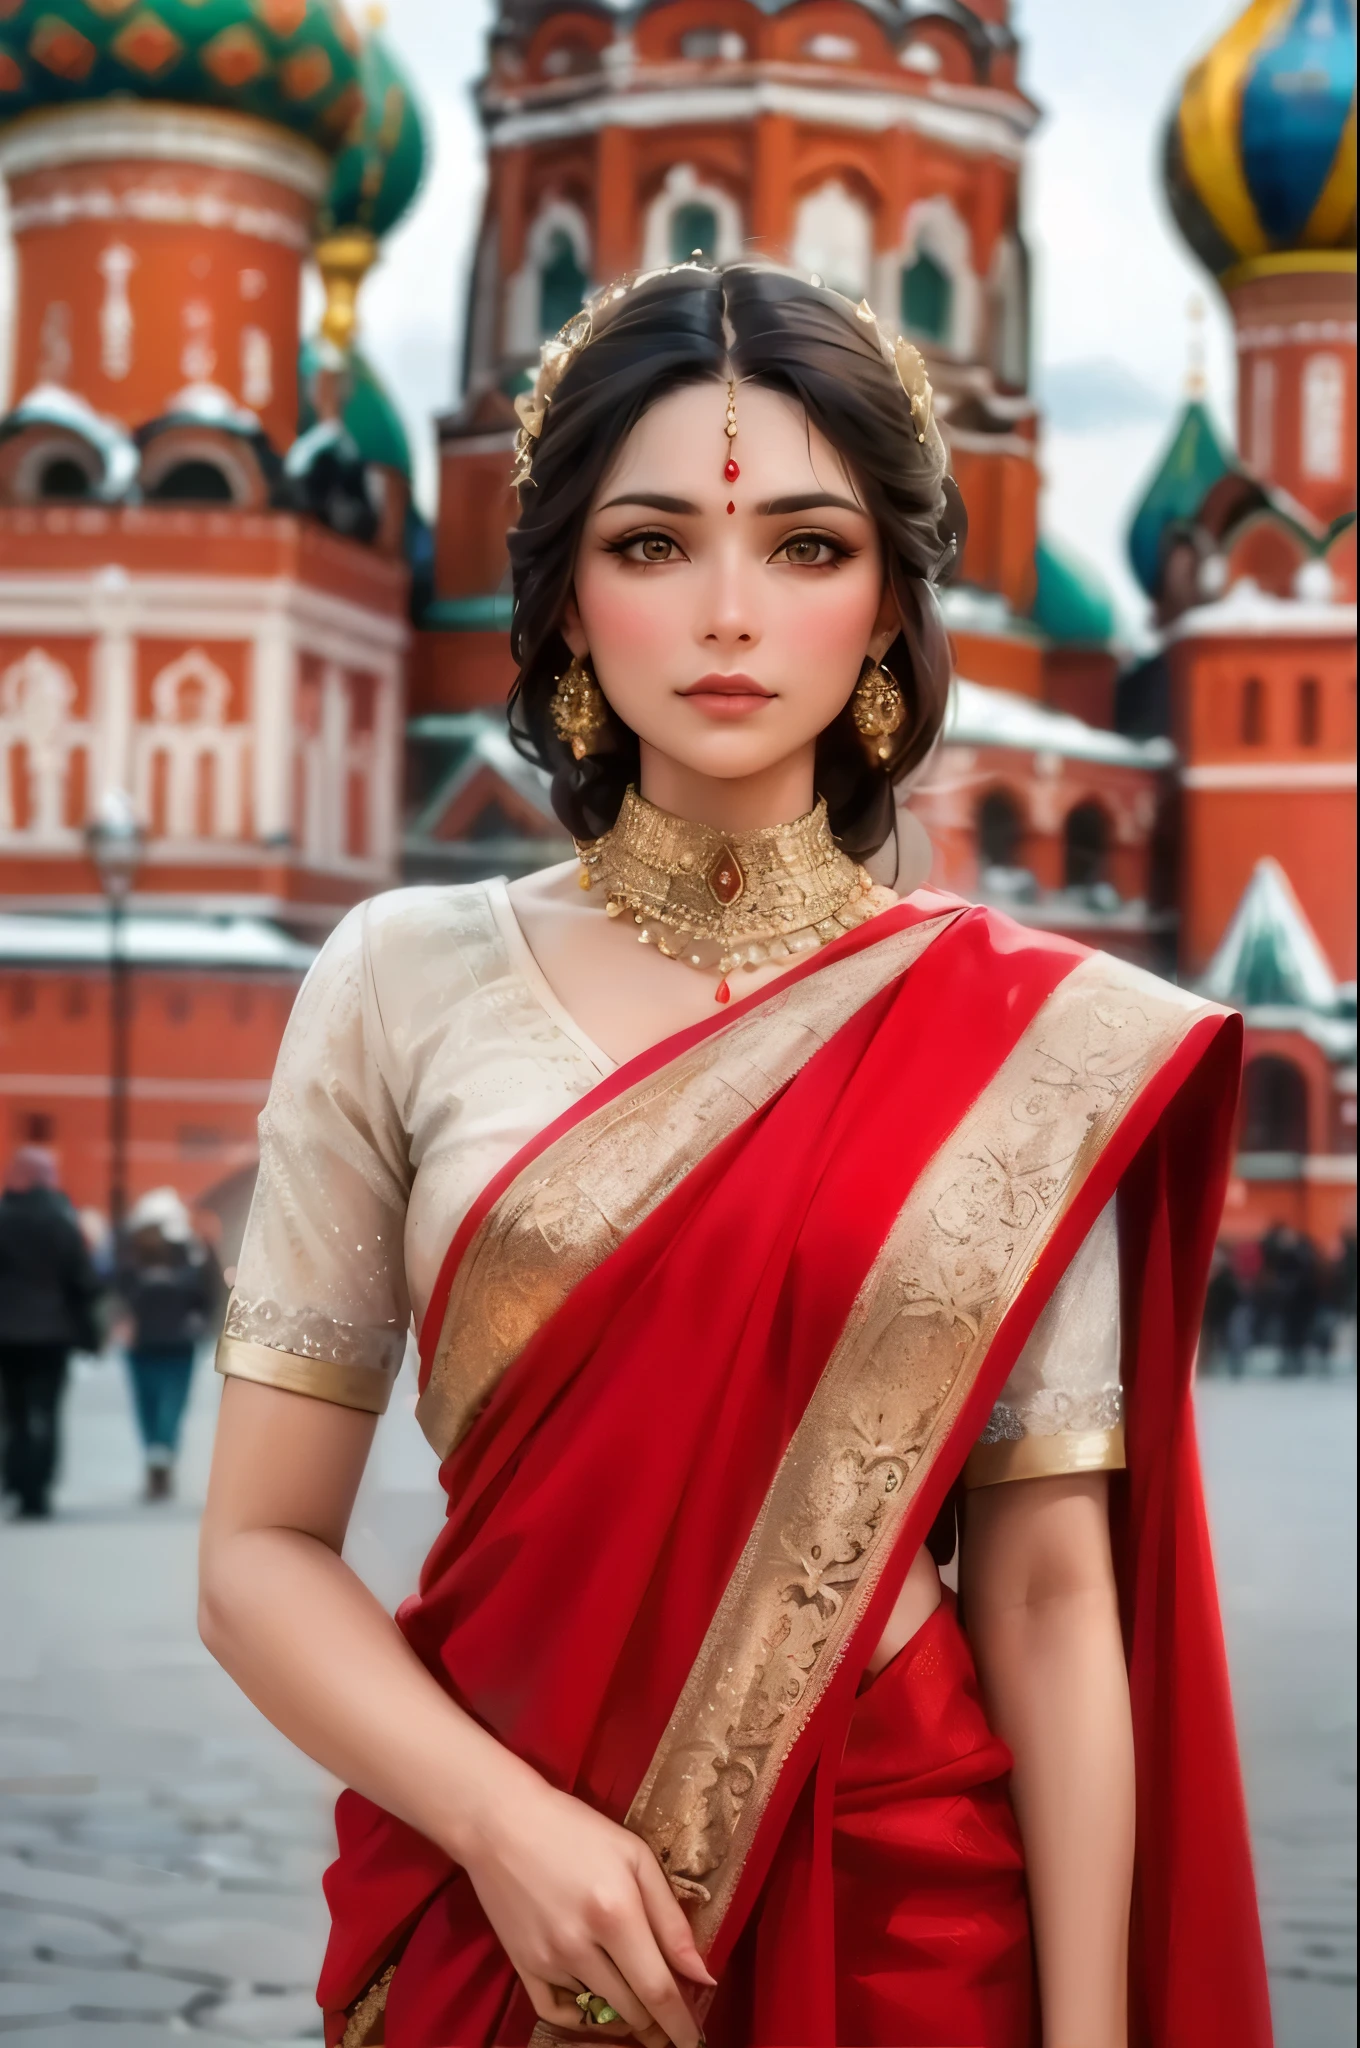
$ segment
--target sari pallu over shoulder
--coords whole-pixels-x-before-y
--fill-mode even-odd
[[[401,1622],[414,1648],[452,1695],[550,1780],[636,1828],[657,1851],[719,1973],[773,1859],[795,1842],[794,1801],[836,1730],[902,1576],[1052,1285],[1119,1177],[1222,1029],[1222,1015],[1120,965],[937,901],[935,918],[907,914],[736,1016],[600,1091],[502,1179],[460,1239],[428,1350],[424,1414],[447,1432],[450,1518]],[[348,1794],[340,1806],[341,1857],[327,1881],[336,1925],[322,1986],[330,2035],[399,1954],[383,1994],[389,2048],[528,2039],[535,2021],[465,1879],[429,1843]],[[797,2031],[762,2038],[834,2041],[834,1956],[829,1921],[791,1915],[788,1979],[803,1986]]]

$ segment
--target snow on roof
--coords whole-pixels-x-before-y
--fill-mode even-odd
[[[1244,577],[1235,582],[1220,599],[1192,607],[1180,615],[1165,632],[1168,642],[1184,637],[1207,637],[1220,634],[1338,636],[1354,638],[1358,626],[1356,605],[1300,597],[1282,598],[1260,588],[1252,578]]]
[[[971,682],[959,676],[954,683],[943,735],[946,744],[996,746],[1020,751],[1047,752],[1069,759],[1154,770],[1165,769],[1175,761],[1175,749],[1167,739],[1138,740],[1091,726],[1069,713],[1057,712],[1022,695]]]
[[[301,974],[308,970],[316,951],[263,919],[244,917],[196,917],[168,914],[134,913],[126,917],[123,927],[123,955],[133,968],[187,968],[261,970]],[[110,923],[105,915],[93,913],[0,913],[0,965],[107,966],[110,958]]]
[[[1270,856],[1258,860],[1227,930],[1201,981],[1204,994],[1237,1008],[1296,1007],[1326,1014],[1336,1012],[1339,988],[1319,940],[1281,865]]]

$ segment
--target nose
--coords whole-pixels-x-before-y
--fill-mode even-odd
[[[704,645],[715,651],[753,647],[760,639],[756,594],[751,586],[752,569],[737,535],[733,534],[715,553],[708,585],[701,637]]]

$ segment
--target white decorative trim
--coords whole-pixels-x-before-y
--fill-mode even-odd
[[[18,202],[10,209],[10,225],[16,235],[35,228],[62,227],[73,221],[133,221],[163,225],[191,225],[211,231],[224,231],[302,252],[308,250],[309,240],[304,223],[278,209],[233,203],[212,192],[187,193],[159,186],[131,187],[118,193],[106,187],[87,186],[77,191],[51,193]]]
[[[1354,1186],[1357,1180],[1357,1160],[1355,1155],[1314,1154],[1305,1156],[1303,1163],[1303,1177],[1306,1182],[1328,1185]]]
[[[89,772],[92,734],[89,722],[71,715],[77,694],[75,682],[67,665],[36,645],[6,667],[0,677],[0,836],[56,847],[79,842],[79,830],[67,821],[71,774],[78,754]],[[27,825],[18,828],[13,815],[14,785],[21,767],[26,785]]]
[[[874,290],[874,220],[868,205],[839,177],[833,175],[799,199],[795,215],[793,242],[794,261],[799,269],[821,277],[825,283],[856,302]]]
[[[1180,778],[1187,790],[1216,791],[1297,792],[1356,789],[1357,771],[1355,762],[1277,763],[1207,764],[1185,767]]]
[[[284,185],[315,205],[325,193],[331,172],[330,161],[319,148],[272,125],[226,111],[113,98],[22,115],[0,132],[0,174],[10,178],[29,172],[84,162],[177,162],[251,174]]]
[[[1311,346],[1319,344],[1357,344],[1357,322],[1328,319],[1319,321],[1306,320],[1290,323],[1275,323],[1237,329],[1236,344],[1239,353],[1260,349],[1271,349],[1283,346]]]
[[[1251,578],[1241,578],[1218,600],[1190,608],[1167,627],[1165,637],[1169,643],[1185,638],[1234,638],[1245,636],[1285,640],[1303,637],[1354,641],[1357,625],[1357,606],[1280,598],[1259,588]]]
[[[903,128],[941,140],[976,155],[994,155],[1019,164],[1032,121],[1020,107],[1013,116],[942,104],[929,97],[906,91],[894,93],[763,80],[749,84],[632,90],[561,106],[486,113],[489,147],[504,148],[590,135],[612,126],[646,129],[714,123],[750,123],[763,113],[786,114],[805,124],[877,133]]]
[[[96,575],[0,575],[0,631],[35,636],[97,631],[115,586],[125,622],[134,616],[136,633],[163,638],[239,641],[249,637],[243,622],[273,616],[286,617],[309,650],[348,665],[373,665],[406,650],[411,631],[404,618],[389,617],[287,578],[211,576],[134,576],[115,570],[116,586]]]

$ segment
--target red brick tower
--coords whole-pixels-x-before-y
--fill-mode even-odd
[[[964,607],[956,621],[961,663],[975,679],[1043,696],[1042,638],[1029,618],[1036,590],[1036,413],[1028,391],[1028,260],[1019,225],[1022,162],[1037,110],[1017,85],[1017,48],[1004,0],[923,11],[888,0],[660,0],[619,17],[604,7],[549,0],[504,0],[479,94],[489,159],[488,191],[471,283],[462,410],[442,426],[437,598],[415,685],[418,706],[448,711],[500,701],[512,674],[504,634],[504,532],[514,513],[507,480],[514,424],[511,402],[540,346],[595,286],[630,268],[681,259],[696,248],[720,258],[756,249],[819,274],[855,299],[865,295],[927,351],[971,527],[965,579],[992,607]]]

